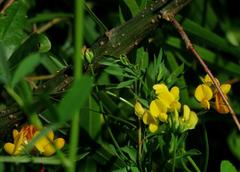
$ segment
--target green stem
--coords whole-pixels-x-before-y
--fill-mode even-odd
[[[138,162],[140,171],[143,172],[142,165],[142,131],[141,122],[142,122],[140,118],[138,120],[139,124],[138,135]]]
[[[75,0],[75,43],[74,62],[74,79],[77,80],[81,78],[82,72],[82,58],[81,49],[83,41],[83,12],[84,0]],[[76,164],[77,150],[78,143],[80,130],[79,126],[80,118],[80,114],[79,112],[75,112],[75,113],[72,120],[72,126],[70,136],[70,143],[69,148],[70,146],[69,155],[69,159],[71,163],[70,165],[65,168],[69,172],[74,172],[76,168]]]
[[[173,145],[174,143],[173,147],[174,145],[173,150],[173,159],[172,172],[175,172],[176,160],[176,151],[177,147],[176,149],[177,145],[177,139],[179,139],[175,136],[174,135]]]
[[[109,91],[106,91],[106,93],[114,97],[119,99],[121,101],[125,103],[131,107],[134,108],[134,105],[132,103],[125,99],[121,97],[120,97],[113,93]]]
[[[24,107],[24,102],[20,96],[10,87],[6,86],[5,88],[9,95],[16,101],[18,105],[22,108]]]
[[[204,137],[205,145],[205,160],[203,172],[207,172],[208,163],[209,157],[209,149],[208,136],[207,131],[204,123],[203,126]]]
[[[15,90],[8,86],[5,87],[5,88],[8,93],[17,103],[24,111],[28,115],[30,123],[31,123],[37,127],[38,128],[42,128],[42,124],[37,114],[35,113],[31,114],[30,115],[27,111],[24,105],[24,101],[22,99],[15,91]]]
[[[195,170],[197,172],[202,172],[200,170],[194,161],[189,155],[187,158],[188,160],[191,164]]]

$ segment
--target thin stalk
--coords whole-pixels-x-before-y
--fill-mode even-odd
[[[208,163],[209,159],[209,149],[208,136],[207,131],[204,123],[203,125],[204,138],[205,144],[205,161],[204,165],[203,172],[207,172]]]
[[[125,99],[121,97],[120,97],[113,93],[109,91],[106,91],[106,93],[114,97],[119,99],[121,101],[133,108],[134,108],[134,105],[132,103]]]
[[[110,137],[112,140],[115,147],[118,151],[120,155],[117,154],[116,156],[120,159],[124,161],[125,160],[127,160],[127,158],[123,153],[121,150],[121,149],[111,130],[108,124],[107,118],[105,113],[104,110],[103,105],[101,100],[99,101],[100,111],[102,112],[104,120],[107,126],[107,130],[110,136]],[[94,70],[92,65],[89,65],[92,75],[93,76],[95,75]],[[99,90],[97,84],[96,87],[96,91],[98,94]]]
[[[138,164],[141,172],[143,172],[142,165],[142,129],[141,124],[142,122],[140,118],[138,120],[139,124],[138,133]]]
[[[181,36],[183,40],[185,43],[187,50],[189,50],[199,62],[202,66],[207,74],[208,74],[212,81],[214,85],[220,94],[223,99],[224,102],[228,108],[233,120],[237,127],[240,132],[240,123],[236,115],[236,114],[232,108],[226,96],[223,92],[215,78],[210,70],[206,64],[198,53],[193,46],[193,45],[190,40],[188,36],[181,25],[180,24],[173,16],[171,13],[165,13],[167,14],[163,14],[163,18],[166,20],[171,22],[177,30]]]
[[[75,0],[75,43],[74,62],[74,79],[77,80],[81,78],[82,72],[82,58],[81,49],[83,42],[83,14],[84,0]],[[70,143],[69,148],[70,146],[69,155],[69,159],[71,163],[70,165],[65,168],[69,172],[74,172],[76,169],[76,165],[77,149],[80,131],[79,125],[80,119],[80,112],[75,112],[74,116],[73,114],[71,133],[70,134]]]
[[[177,139],[179,138],[175,137],[174,138],[174,142],[173,155],[173,159],[172,172],[175,172],[176,160],[176,154],[177,144],[176,146],[177,142]]]
[[[17,103],[29,116],[30,123],[31,123],[37,127],[38,128],[42,128],[42,124],[36,113],[29,114],[26,112],[26,108],[25,107],[24,102],[20,96],[15,92],[15,90],[8,86],[5,87],[5,88],[8,93]]]
[[[187,157],[188,160],[191,164],[195,170],[197,172],[201,172],[197,165],[196,164],[190,156]]]

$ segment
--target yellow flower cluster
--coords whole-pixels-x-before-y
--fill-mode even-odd
[[[184,105],[183,109],[183,113],[182,117],[179,117],[179,112],[181,108],[181,104],[179,101],[179,88],[175,86],[173,87],[169,90],[167,86],[166,85],[161,83],[162,84],[157,84],[153,86],[156,95],[156,99],[152,100],[150,104],[149,109],[147,109],[143,108],[141,104],[138,102],[136,102],[135,107],[135,113],[139,118],[143,120],[143,123],[149,127],[150,132],[154,133],[158,130],[159,122],[167,123],[168,122],[168,118],[170,113],[174,114],[174,120],[177,126],[181,131],[182,132],[187,130],[188,129],[193,129],[197,123],[198,119],[198,118],[195,112],[191,111],[187,105]]]
[[[8,154],[13,155],[18,155],[22,153],[23,153],[25,147],[32,139],[34,137],[38,135],[40,131],[32,125],[26,125],[22,127],[20,131],[19,131],[15,129],[13,131],[13,143],[11,143],[9,142],[4,145],[4,149]],[[56,151],[56,149],[60,149],[64,146],[65,142],[66,141],[62,138],[58,138],[54,140],[54,135],[53,131],[50,131],[46,137],[41,137],[40,139],[36,141],[34,150],[38,151],[41,154],[45,156],[49,156],[53,155]]]
[[[229,109],[228,108],[224,102],[220,94],[217,90],[208,74],[202,80],[203,84],[198,85],[195,91],[195,97],[200,103],[202,107],[206,109],[210,109],[210,101],[215,98],[215,102],[212,103],[214,108],[220,113],[224,114],[229,113]],[[216,79],[226,97],[227,97],[227,93],[230,91],[231,87],[231,85],[229,84],[224,84],[220,85],[220,82]]]

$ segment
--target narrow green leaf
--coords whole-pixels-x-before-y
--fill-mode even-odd
[[[145,50],[144,52],[144,48],[141,48],[137,50],[136,65],[137,63],[140,67],[140,68],[144,69],[148,67],[148,66],[149,61],[148,63],[149,60],[148,54]]]
[[[204,43],[205,44],[209,45],[214,48],[231,54],[237,57],[240,57],[240,48],[232,46],[228,41],[219,36],[215,33],[205,28],[204,28],[197,23],[188,19],[184,19],[186,20],[183,20],[182,24],[185,30],[189,33],[201,39]],[[182,18],[180,17],[178,16],[178,18]]]
[[[34,23],[43,22],[51,20],[55,18],[73,18],[73,14],[60,12],[45,12],[43,13],[37,14],[36,16],[28,19],[28,20],[30,23]]]
[[[74,114],[75,113],[80,110],[80,109],[86,102],[90,94],[92,87],[92,79],[88,76],[83,76],[79,79],[75,80],[72,86],[66,94],[60,103],[58,107],[59,116],[59,120],[63,122],[64,121],[70,120]]]
[[[184,64],[183,64],[179,66],[178,66],[169,76],[166,81],[167,83],[170,87],[174,84],[175,84],[175,82],[179,79],[177,78],[181,76],[179,75],[182,75],[184,71]]]
[[[64,65],[55,57],[51,55],[47,56],[46,58],[42,58],[41,60],[41,64],[50,72],[48,73],[52,73],[53,74],[62,69],[66,66]]]
[[[237,170],[231,162],[227,160],[222,160],[221,163],[220,172],[237,172]]]
[[[41,55],[37,53],[38,54],[33,54],[27,57],[23,60],[22,61],[17,68],[14,73],[13,76],[11,83],[12,88],[13,87],[22,79],[28,74],[32,72],[33,72],[37,65],[39,65],[41,57]]]
[[[240,65],[237,64],[230,61],[228,61],[224,59],[219,55],[212,52],[213,51],[207,50],[207,49],[200,46],[194,45],[196,46],[194,46],[198,53],[201,55],[202,59],[208,63],[215,65],[217,67],[221,68],[223,71],[228,72],[232,74],[234,74],[238,76],[240,75],[240,69],[239,71]],[[171,37],[167,39],[167,44],[178,49],[182,51],[182,40],[181,40],[177,38]],[[195,56],[191,57],[194,58],[194,57]]]
[[[93,98],[91,95],[88,101],[88,106],[86,106],[90,108],[86,109],[82,109],[81,113],[86,115],[82,115],[80,122],[81,127],[82,127],[87,131],[89,135],[92,139],[97,138],[95,137],[99,134],[101,127],[101,117],[99,105],[97,103]]]
[[[121,24],[123,24],[125,21],[121,7],[119,5],[119,19]]]
[[[8,66],[9,68],[7,61],[7,60],[4,49],[1,42],[0,43],[0,82],[3,82],[4,84],[8,84],[10,80],[11,75]]]
[[[136,16],[139,12],[140,10],[138,5],[136,1],[134,0],[123,0],[128,7],[131,12],[132,16]]]
[[[131,86],[134,82],[136,80],[134,79],[126,81],[124,81],[119,83],[116,87],[118,89]]]

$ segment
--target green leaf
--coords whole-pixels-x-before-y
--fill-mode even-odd
[[[132,16],[136,16],[139,12],[140,10],[138,5],[136,1],[134,0],[123,0],[128,7],[131,12]]]
[[[81,119],[80,122],[81,127],[82,127],[87,131],[89,135],[92,139],[97,138],[95,137],[99,134],[101,127],[101,117],[99,105],[97,103],[93,98],[91,95],[88,101],[88,109],[82,109],[81,113],[82,112],[84,114]]]
[[[233,155],[240,161],[240,137],[237,131],[233,131],[228,137],[228,140],[227,138],[229,148]]]
[[[178,66],[169,76],[166,81],[166,83],[171,87],[174,83],[175,85],[175,83],[178,79],[179,76],[183,74],[184,70],[184,64],[183,64],[179,66]]]
[[[55,57],[51,55],[47,56],[46,58],[42,58],[41,60],[41,64],[50,72],[48,73],[52,73],[53,74],[62,69],[66,66],[64,65]]]
[[[11,76],[9,69],[7,60],[3,46],[1,42],[0,43],[0,82],[3,82],[4,84],[8,84],[10,80]]]
[[[18,0],[20,1],[15,1],[5,12],[5,14],[0,13],[0,42],[4,45],[4,49],[6,54],[6,57],[9,58],[9,57],[15,49],[19,46],[21,42],[26,36],[24,29],[26,26],[26,19],[27,7],[25,3],[22,2],[24,1]]]
[[[58,106],[59,118],[59,119],[61,122],[70,120],[75,113],[80,110],[80,109],[86,102],[90,94],[92,87],[92,79],[88,76],[83,76],[79,79],[75,80],[72,86],[66,94]]]
[[[119,83],[116,87],[118,89],[131,86],[135,81],[135,79],[131,79],[133,80],[124,81]]]
[[[36,16],[28,19],[28,20],[30,23],[34,23],[43,22],[51,20],[55,18],[73,18],[73,14],[60,12],[45,12],[43,13],[37,14]]]
[[[23,60],[22,61],[17,68],[14,73],[13,76],[11,83],[11,87],[13,87],[22,79],[28,74],[34,71],[34,69],[38,66],[40,62],[41,56],[38,52],[37,54],[33,54],[27,57]]]
[[[227,160],[222,160],[221,163],[220,172],[237,172],[237,170],[231,162]]]
[[[223,59],[221,56],[207,49],[200,46],[194,45],[195,48],[202,58],[202,59],[208,63],[212,64],[217,67],[221,68],[222,70],[231,74],[233,74],[239,76],[240,74],[240,69],[239,71],[240,66],[240,65],[239,65],[228,60]],[[171,37],[167,39],[167,44],[178,49],[178,50],[182,51],[182,40],[181,40],[177,38]],[[192,57],[193,58],[194,58],[193,54]]]
[[[229,42],[216,34],[205,28],[204,28],[197,23],[188,19],[184,19],[186,20],[183,20],[182,24],[185,30],[189,33],[199,38],[204,44],[209,45],[214,48],[231,54],[237,57],[240,57],[240,48],[232,46]]]
[[[51,44],[49,40],[45,35],[41,34],[32,34],[19,48],[13,53],[9,59],[10,69],[13,69],[22,59],[30,54],[34,53],[35,52],[42,52],[40,53],[48,52],[51,48]]]
[[[124,146],[126,147],[122,147],[121,150],[127,154],[128,154],[129,157],[135,164],[137,160],[137,153],[136,149],[132,148],[134,147]]]
[[[136,64],[137,64],[141,67],[139,68],[145,69],[147,68],[149,64],[147,63],[149,63],[149,59],[148,54],[145,50],[144,52],[144,48],[141,48],[137,50]]]

